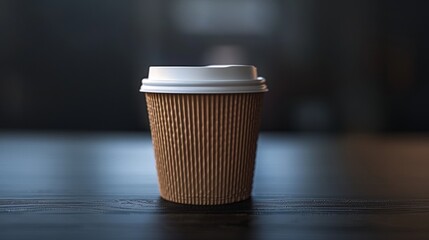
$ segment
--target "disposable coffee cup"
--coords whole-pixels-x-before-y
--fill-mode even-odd
[[[232,203],[244,200],[251,196],[258,134],[263,96],[268,90],[264,79],[257,76],[257,69],[253,66],[241,65],[212,65],[195,67],[181,66],[150,66],[148,78],[143,79],[140,91],[145,93],[149,118],[152,140],[154,148],[160,193],[161,197],[169,201],[186,204],[203,205],[212,205]]]

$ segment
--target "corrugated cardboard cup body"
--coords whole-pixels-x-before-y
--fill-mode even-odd
[[[145,92],[149,116],[152,139],[154,145],[157,170],[161,197],[167,200],[179,203],[205,205],[225,204],[241,201],[250,197],[252,188],[258,134],[263,92],[230,93],[206,93],[202,94],[190,93],[173,93]]]

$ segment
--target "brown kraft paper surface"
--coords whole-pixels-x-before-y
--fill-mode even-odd
[[[146,93],[146,98],[150,123],[152,139],[154,147],[161,198],[175,202],[188,204],[209,205],[231,203],[247,199],[251,194],[260,116],[263,93],[221,94],[180,94]]]

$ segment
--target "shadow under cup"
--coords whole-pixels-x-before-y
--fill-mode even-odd
[[[145,92],[149,116],[152,139],[154,145],[157,170],[161,197],[167,200],[179,203],[205,205],[226,204],[240,201],[250,198],[252,187],[258,134],[263,96],[263,92],[251,93],[199,94],[149,93]]]

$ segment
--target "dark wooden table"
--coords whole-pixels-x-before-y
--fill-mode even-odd
[[[250,200],[235,204],[210,207],[179,205],[160,199],[157,184],[153,153],[149,134],[76,134],[1,133],[0,138],[0,239],[333,239],[429,239],[429,138],[420,136],[341,136],[335,137],[309,136],[264,133],[260,137],[253,196]]]

